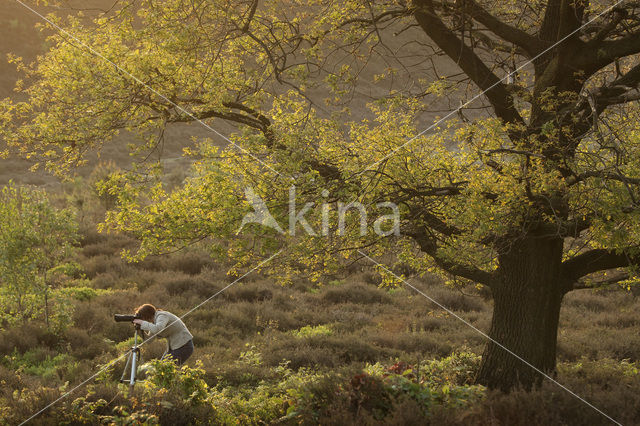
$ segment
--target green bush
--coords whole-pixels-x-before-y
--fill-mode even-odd
[[[69,297],[79,301],[88,301],[100,295],[112,293],[110,290],[97,289],[90,287],[82,287],[72,287],[64,288],[56,290],[61,294]]]
[[[147,370],[146,379],[144,382],[144,390],[152,394],[156,394],[162,389],[171,394],[176,395],[183,400],[189,403],[197,405],[205,402],[208,398],[208,386],[203,377],[205,373],[201,366],[197,361],[195,369],[187,366],[178,367],[176,363],[169,359],[161,360],[157,359],[149,362],[150,367]]]
[[[320,325],[316,326],[304,326],[298,330],[294,330],[290,332],[296,337],[303,338],[317,336],[328,336],[333,334],[333,331],[330,325]]]
[[[19,374],[23,373],[40,377],[46,380],[57,380],[60,376],[62,370],[70,366],[72,359],[68,354],[63,353],[57,354],[53,351],[40,349],[34,349],[21,354],[16,351],[10,355],[5,355],[2,361],[3,365]]]

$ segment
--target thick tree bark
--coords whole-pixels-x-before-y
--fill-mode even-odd
[[[524,360],[547,374],[553,374],[556,364],[556,355],[557,333],[561,301],[567,289],[561,277],[562,238],[528,237],[515,243],[508,252],[500,256],[499,279],[492,287],[494,302],[494,310],[489,336],[495,340],[489,342],[484,353],[481,367],[477,377],[477,382],[486,386],[507,391],[519,385],[529,389],[543,379],[542,375],[522,360]],[[520,360],[512,354],[519,355]],[[509,353],[505,348],[514,353]]]

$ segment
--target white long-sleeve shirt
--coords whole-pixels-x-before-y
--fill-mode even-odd
[[[193,337],[181,319],[175,315],[167,311],[158,310],[155,314],[153,323],[145,321],[144,320],[140,326],[141,329],[148,332],[150,337],[155,335],[155,336],[168,339],[169,349],[172,350],[179,348],[189,342]]]

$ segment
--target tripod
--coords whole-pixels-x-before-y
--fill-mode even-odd
[[[122,383],[129,383],[130,390],[133,390],[136,381],[137,367],[141,362],[141,358],[140,349],[138,345],[138,331],[140,330],[140,326],[136,324],[134,338],[134,343],[129,352],[125,366],[120,381]],[[128,370],[130,371],[128,379],[125,379]]]

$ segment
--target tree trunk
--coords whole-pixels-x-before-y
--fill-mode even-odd
[[[45,321],[47,329],[49,329],[49,318],[48,299],[48,289],[45,283],[44,295],[44,299]]]
[[[49,288],[47,284],[47,272],[45,269],[42,273],[44,290],[44,300],[45,320],[46,326],[48,330],[50,329],[49,324],[49,315],[48,296],[48,292]]]
[[[528,237],[515,243],[508,252],[500,256],[498,272],[500,278],[492,288],[494,303],[494,311],[489,335],[494,341],[488,342],[477,378],[477,382],[486,386],[507,391],[518,385],[528,389],[541,382],[543,376],[529,365],[524,360],[549,375],[554,374],[556,363],[556,350],[559,315],[562,298],[566,290],[561,281],[560,270],[563,243],[561,238]],[[522,358],[520,359],[508,352],[505,348]]]

